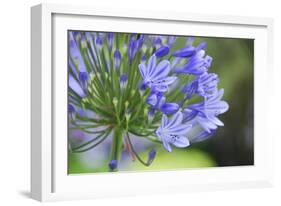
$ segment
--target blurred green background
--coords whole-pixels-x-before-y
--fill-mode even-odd
[[[224,88],[225,92],[223,99],[227,101],[229,105],[229,110],[218,117],[225,123],[225,127],[219,127],[215,136],[205,141],[193,144],[187,148],[181,149],[173,148],[173,152],[169,153],[163,149],[162,145],[152,145],[144,140],[140,137],[133,138],[136,144],[145,144],[144,148],[141,148],[141,156],[145,159],[148,152],[151,148],[156,146],[157,154],[153,164],[149,167],[145,167],[136,161],[132,162],[129,155],[124,153],[119,167],[119,171],[172,169],[185,168],[195,168],[221,166],[230,166],[253,165],[254,161],[253,115],[254,75],[253,67],[254,57],[254,40],[250,39],[211,38],[204,37],[196,37],[193,45],[197,45],[203,41],[207,42],[206,53],[213,58],[213,62],[208,71],[217,73],[220,79],[219,88]],[[96,151],[91,151],[80,154],[73,154],[69,153],[69,173],[84,173],[103,172],[108,171],[108,164],[107,153],[103,154],[104,150],[109,149],[110,143],[110,139],[109,142],[99,148],[95,148]]]

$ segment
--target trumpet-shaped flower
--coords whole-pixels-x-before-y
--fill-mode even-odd
[[[222,89],[220,89],[217,94],[214,95],[209,98],[204,98],[206,99],[202,102],[194,104],[189,105],[189,108],[195,111],[197,111],[207,117],[210,116],[214,115],[216,116],[223,113],[227,111],[229,107],[227,102],[221,100],[222,96],[223,98],[224,90]]]
[[[179,105],[175,103],[167,103],[166,100],[165,95],[164,97],[162,93],[152,92],[148,97],[146,101],[151,107],[152,105],[152,109],[157,109],[165,114],[172,114],[177,112],[179,108]]]
[[[175,146],[180,148],[189,146],[189,141],[187,137],[187,132],[191,129],[192,125],[190,124],[183,124],[182,122],[183,118],[183,114],[181,112],[177,112],[177,113],[173,115],[171,119],[170,119],[165,115],[162,116],[161,125],[156,131],[156,134],[163,143],[163,145],[167,151],[171,152],[172,150],[171,144]]]
[[[212,57],[211,57],[207,55],[205,57],[205,51],[203,50],[199,50],[201,51],[194,52],[187,63],[183,66],[181,68],[177,68],[176,71],[178,73],[183,73],[195,75],[200,75],[208,71],[208,69],[211,65],[212,61]]]
[[[198,103],[189,105],[188,107],[183,110],[184,115],[184,119],[192,120],[192,122],[198,123],[204,130],[210,133],[212,129],[213,130],[217,129],[217,126],[224,126],[223,122],[218,119],[217,116],[227,111],[229,107],[229,106],[226,102],[221,100],[221,99],[223,95],[224,91],[222,88],[218,93],[209,98],[204,97],[206,99],[202,102]]]
[[[203,73],[203,74],[199,76],[194,80],[193,81],[188,83],[183,89],[182,91],[185,93],[186,93],[186,97],[189,99],[194,93],[203,97],[210,97],[216,93],[217,91],[217,85],[219,81],[218,77],[216,74],[212,73]]]
[[[139,64],[139,70],[141,74],[143,81],[143,85],[147,87],[152,88],[152,90],[159,92],[163,92],[167,91],[168,87],[171,84],[178,78],[174,76],[168,76],[169,73],[171,69],[170,66],[170,62],[166,60],[163,60],[157,64],[156,61],[156,56],[152,55],[149,60],[147,65],[143,64]]]

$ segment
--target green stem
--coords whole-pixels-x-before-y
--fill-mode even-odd
[[[127,139],[132,151],[135,156],[139,161],[141,163],[145,166],[147,166],[147,167],[151,165],[152,162],[146,162],[143,160],[142,159],[135,150],[133,146],[130,138],[128,133],[126,133]]]
[[[93,145],[87,148],[82,150],[79,150],[77,149],[78,150],[74,150],[72,149],[73,154],[74,153],[82,153],[90,150],[94,148],[100,144],[107,138],[109,133],[106,133],[100,140]],[[91,141],[90,143],[92,143]]]
[[[115,127],[113,133],[113,138],[111,148],[110,160],[115,160],[119,161],[121,157],[123,141],[123,129],[118,127]]]

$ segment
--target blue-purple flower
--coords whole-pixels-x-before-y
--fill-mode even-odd
[[[176,71],[178,73],[183,73],[195,75],[200,75],[208,71],[208,69],[211,65],[212,61],[212,57],[205,55],[205,51],[204,50],[200,50],[195,52],[190,55],[191,56],[187,63],[180,68],[177,68]]]
[[[162,115],[161,126],[156,130],[156,134],[159,138],[162,141],[163,145],[167,151],[171,152],[172,150],[171,144],[177,147],[188,147],[190,143],[187,137],[188,131],[191,129],[192,125],[190,124],[183,124],[183,115],[181,112],[177,112],[177,113],[173,115],[170,120],[166,115]]]
[[[209,98],[205,97],[205,101],[194,104],[189,105],[188,107],[183,110],[184,115],[184,119],[188,120],[192,120],[193,123],[197,123],[206,131],[210,133],[212,129],[213,130],[217,129],[218,126],[224,126],[223,122],[218,119],[217,116],[227,111],[229,107],[229,106],[226,102],[221,100],[222,97],[225,90],[221,89],[216,94]]]
[[[165,96],[162,93],[158,92],[151,92],[146,101],[151,107],[153,110],[157,109],[167,115],[172,114],[177,112],[179,108],[179,105],[176,103],[167,103],[166,100]]]
[[[201,75],[196,77],[196,79],[188,83],[187,84],[183,89],[182,91],[185,93],[187,98],[190,99],[193,94],[195,94],[199,95],[203,97],[209,97],[213,95],[217,92],[218,88],[217,90],[218,81],[219,83],[218,75],[213,73],[208,73],[206,72]]]
[[[152,55],[149,60],[147,65],[143,64],[139,64],[139,70],[143,80],[143,85],[150,88],[155,91],[159,92],[163,92],[167,91],[169,85],[173,83],[177,78],[178,77],[172,76],[168,76],[168,75],[170,71],[170,62],[166,60],[163,60],[157,64],[155,55]]]

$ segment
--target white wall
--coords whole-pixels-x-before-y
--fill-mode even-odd
[[[1,87],[0,100],[0,136],[1,140],[0,151],[0,199],[1,205],[36,205],[38,203],[28,198],[29,182],[29,174],[30,160],[29,162],[30,134],[30,107],[30,94],[29,90],[30,84],[30,36],[30,6],[40,3],[40,1],[32,0],[11,0],[1,2],[0,23],[1,21],[0,44],[0,83]],[[174,11],[198,13],[213,14],[224,14],[248,16],[262,16],[274,18],[275,22],[274,40],[275,48],[274,47],[275,63],[276,92],[280,92],[280,71],[281,66],[279,60],[281,55],[279,51],[281,32],[281,21],[280,6],[278,6],[278,0],[257,1],[237,0],[228,1],[224,0],[202,0],[194,1],[182,0],[161,1],[143,0],[136,1],[130,0],[60,0],[54,1],[48,2],[91,5],[93,6],[98,5],[116,7],[135,8],[151,10],[162,10],[167,11],[167,17],[170,11]],[[275,169],[276,179],[276,187],[269,189],[251,189],[235,191],[218,191],[175,195],[135,197],[112,199],[91,200],[80,202],[61,202],[56,204],[67,205],[74,205],[78,204],[93,205],[168,205],[185,202],[188,205],[248,205],[281,205],[280,197],[281,191],[280,177],[281,171],[280,164],[281,150],[279,124],[280,106],[280,97],[276,103],[276,117],[272,119],[273,129],[276,128],[275,159],[276,165]]]

